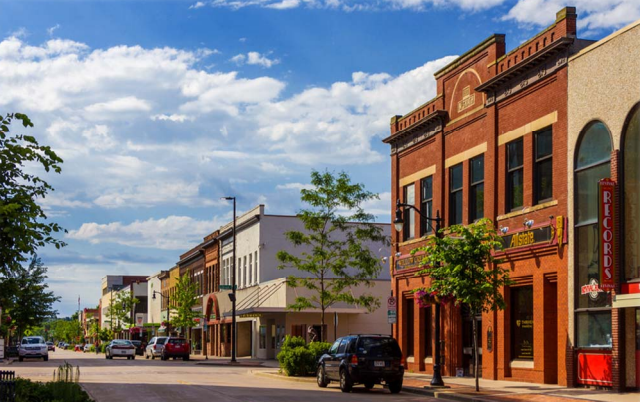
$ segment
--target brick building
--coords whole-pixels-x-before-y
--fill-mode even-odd
[[[435,98],[403,116],[391,118],[391,135],[383,141],[391,145],[392,199],[414,205],[427,215],[435,217],[436,211],[443,217],[445,226],[471,223],[483,216],[492,219],[503,234],[505,263],[515,284],[504,291],[508,307],[504,311],[472,317],[465,306],[444,305],[442,311],[443,375],[455,375],[461,368],[465,374],[473,373],[472,321],[479,321],[480,368],[483,378],[567,385],[572,356],[568,338],[567,259],[567,64],[569,57],[592,42],[576,39],[576,8],[568,7],[558,12],[553,24],[509,53],[505,53],[505,35],[492,35],[436,73],[437,93]],[[396,257],[393,267],[392,292],[398,299],[398,324],[394,326],[394,335],[399,339],[409,370],[431,373],[433,369],[434,331],[433,308],[419,308],[414,301],[412,290],[429,285],[429,278],[415,275],[420,261],[409,254],[423,243],[423,237],[432,234],[431,227],[417,214],[406,208],[403,232],[393,234],[393,253]]]

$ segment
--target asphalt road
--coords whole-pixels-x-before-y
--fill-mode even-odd
[[[315,383],[295,382],[263,377],[251,372],[270,369],[227,366],[214,366],[196,365],[197,361],[184,362],[179,360],[174,361],[146,360],[138,356],[135,360],[120,359],[106,360],[103,355],[58,350],[49,353],[49,361],[35,360],[15,361],[10,365],[0,365],[0,370],[14,370],[18,376],[40,381],[50,381],[56,368],[65,361],[80,368],[80,381],[83,386],[97,402],[156,402],[165,401],[180,402],[199,401],[234,402],[245,401],[249,402],[274,401],[280,402],[345,401],[428,401],[434,399],[402,392],[397,395],[391,395],[389,391],[378,386],[369,392],[362,387],[355,387],[353,392],[348,394],[342,393],[334,382],[325,389],[320,389]]]

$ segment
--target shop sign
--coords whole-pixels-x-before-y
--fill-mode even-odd
[[[603,179],[599,181],[598,202],[599,207],[600,245],[600,288],[606,290],[614,289],[615,285],[614,270],[614,250],[615,246],[614,225],[615,212],[614,199],[616,183],[609,179]]]
[[[422,263],[423,255],[414,255],[409,257],[404,258],[396,260],[396,271],[406,270],[410,269],[417,268],[423,265]]]
[[[214,321],[212,320],[216,320],[216,315],[215,313],[211,313],[209,317],[209,320]]]
[[[581,295],[589,295],[590,298],[594,301],[598,299],[599,293],[604,291],[600,288],[600,287],[597,279],[593,278],[588,282],[590,283],[581,287]]]
[[[262,314],[260,313],[248,313],[244,314],[240,314],[239,317],[242,318],[261,318],[262,316]]]
[[[503,250],[507,251],[511,249],[515,249],[521,247],[532,246],[543,243],[549,243],[553,238],[554,231],[552,229],[551,225],[541,227],[508,234],[501,236],[503,244]]]
[[[141,313],[137,313],[135,317],[136,321],[136,326],[138,327],[142,327],[144,324],[144,315]]]

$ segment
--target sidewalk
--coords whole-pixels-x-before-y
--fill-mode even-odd
[[[607,402],[640,402],[640,393],[617,393],[610,391],[585,388],[568,388],[556,385],[506,381],[497,381],[480,379],[480,392],[475,392],[475,378],[463,377],[444,377],[443,381],[448,388],[430,388],[431,375],[405,373],[403,385],[403,391],[425,395],[437,398],[466,402],[503,401],[507,402],[524,401],[547,402],[556,401],[560,402],[567,401],[585,400]]]

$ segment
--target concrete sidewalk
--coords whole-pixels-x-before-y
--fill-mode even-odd
[[[403,391],[425,395],[437,398],[467,402],[478,401],[532,401],[541,402],[583,400],[610,402],[640,402],[640,393],[619,393],[603,390],[584,388],[568,388],[556,385],[506,381],[497,381],[480,379],[480,392],[475,392],[475,378],[463,377],[444,377],[443,381],[448,388],[430,388],[431,375],[405,373]]]

